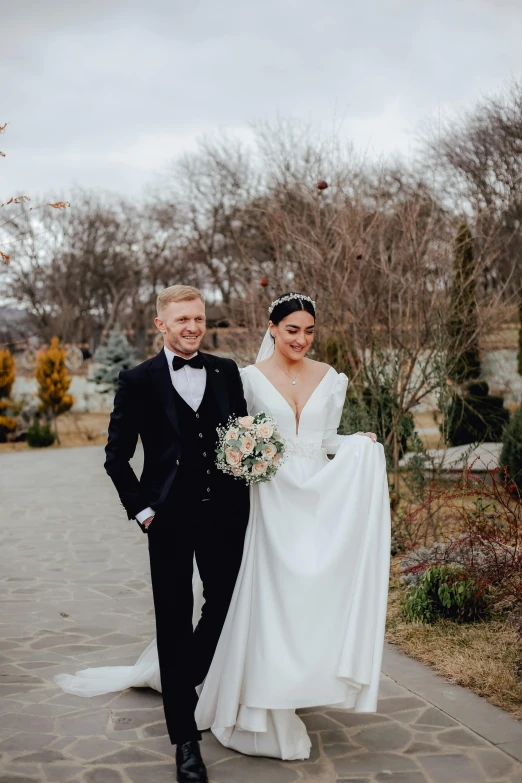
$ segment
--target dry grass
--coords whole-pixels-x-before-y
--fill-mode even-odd
[[[441,621],[432,625],[406,622],[400,614],[400,602],[404,589],[394,573],[390,583],[386,638],[411,657],[429,666],[452,682],[468,688],[497,706],[522,719],[522,647],[513,626],[504,619],[498,618],[478,623],[460,624],[450,621]]]
[[[109,417],[109,413],[83,413],[71,411],[58,417],[58,430],[61,442],[61,447],[71,447],[91,445],[104,445],[107,440],[107,432]],[[28,450],[30,447],[24,442],[19,443],[8,443],[0,444],[0,453]],[[60,448],[56,442],[50,448]]]

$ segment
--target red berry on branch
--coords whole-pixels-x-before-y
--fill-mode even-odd
[[[317,187],[318,190],[322,191],[328,188],[328,183],[324,180],[322,180],[318,182],[316,187]]]
[[[264,287],[268,286],[268,278],[263,278],[260,280],[260,284],[263,288]]]

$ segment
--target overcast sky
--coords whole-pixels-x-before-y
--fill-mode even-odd
[[[198,135],[225,129],[248,139],[252,121],[294,118],[322,126],[327,132],[340,125],[342,135],[372,157],[397,151],[411,155],[420,125],[471,104],[482,95],[498,89],[508,78],[522,76],[522,0],[263,0],[67,0],[0,0],[2,33],[0,47],[0,123],[10,122],[0,144],[7,157],[0,160],[0,198],[19,192],[37,195],[49,190],[65,199],[73,185],[137,194],[179,153],[193,148]]]

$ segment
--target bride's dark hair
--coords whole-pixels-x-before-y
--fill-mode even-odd
[[[297,311],[304,310],[311,314],[315,318],[316,316],[315,309],[312,303],[306,299],[300,298],[300,295],[295,292],[287,292],[279,297],[296,296],[294,298],[283,301],[277,304],[272,311],[269,317],[273,324],[277,325],[285,318],[292,313]]]

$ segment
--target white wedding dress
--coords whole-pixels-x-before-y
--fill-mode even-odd
[[[349,379],[330,367],[301,412],[298,435],[294,413],[287,401],[257,367],[252,365],[240,371],[250,414],[262,411],[275,418],[287,443],[288,456],[273,480],[251,487],[251,507],[242,563],[226,621],[197,705],[196,718],[200,730],[210,728],[221,743],[242,753],[289,759],[308,759],[311,745],[305,726],[296,713],[297,708],[329,705],[358,712],[376,711],[386,612],[390,553],[390,511],[383,445],[359,434],[344,436],[336,435]],[[156,644],[154,639],[133,666],[92,668],[70,675],[57,675],[53,678],[64,690],[86,696],[144,686],[161,690]],[[195,623],[202,605],[201,585],[195,572]]]

